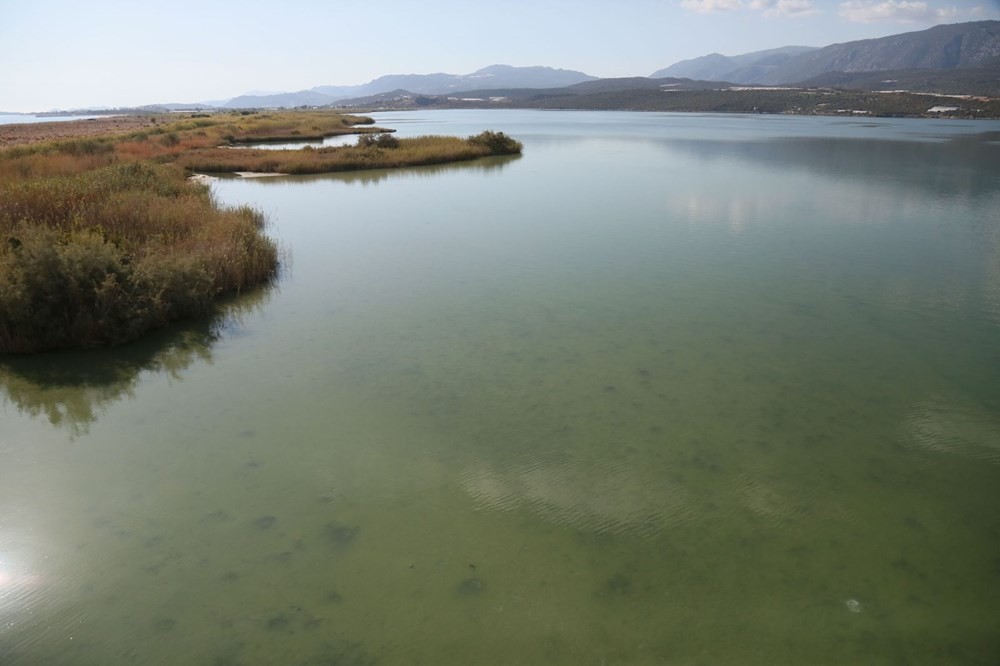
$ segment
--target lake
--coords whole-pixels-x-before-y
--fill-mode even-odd
[[[259,206],[288,255],[276,285],[228,300],[218,317],[171,328],[122,348],[0,360],[0,664],[990,664],[1000,650],[1000,122],[597,112],[437,111],[375,114],[401,136],[505,131],[525,143],[524,156],[425,168],[322,176],[219,180],[212,186],[219,202]]]

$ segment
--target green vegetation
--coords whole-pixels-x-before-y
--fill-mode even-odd
[[[215,204],[207,187],[187,180],[190,171],[272,171],[306,173],[435,164],[521,151],[520,143],[490,131],[468,139],[433,137],[399,140],[379,128],[355,126],[371,124],[370,119],[325,112],[192,115],[121,137],[98,137],[10,148],[0,152],[0,352],[35,352],[58,348],[115,344],[131,340],[172,320],[211,313],[219,296],[268,282],[278,271],[279,249],[263,232],[264,220],[260,213],[247,207],[227,208]],[[233,149],[219,145],[272,140],[305,140],[345,133],[363,133],[356,146],[294,150]]]
[[[280,151],[275,150],[218,148],[193,151],[178,157],[177,162],[192,171],[205,172],[265,172],[289,174],[309,174],[441,164],[481,158],[489,156],[516,154],[521,152],[521,144],[501,133],[486,132],[463,140],[457,137],[435,136],[398,139],[389,134],[363,134],[355,146],[327,147]]]
[[[69,175],[56,175],[4,183],[0,188],[0,239],[0,352],[32,352],[55,348],[112,344],[127,341],[171,320],[209,313],[218,294],[237,291],[268,280],[277,270],[278,251],[274,242],[262,233],[263,216],[250,208],[225,209],[214,204],[206,187],[189,184],[182,169],[167,165],[122,163]]]

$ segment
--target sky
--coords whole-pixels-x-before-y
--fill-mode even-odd
[[[597,77],[645,76],[680,60],[715,52],[732,55],[793,44],[817,46],[925,29],[937,24],[1000,18],[1000,0],[507,0],[499,2],[462,0],[384,1],[377,3],[307,0],[197,0],[141,3],[130,0],[0,0],[0,111],[21,112],[222,100],[253,91],[297,91],[321,85],[361,84],[385,74],[468,73],[493,64],[540,65],[581,71]]]

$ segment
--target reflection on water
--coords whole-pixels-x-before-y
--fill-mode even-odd
[[[307,147],[316,148],[347,146],[355,145],[358,140],[359,134],[343,134],[327,137],[319,141],[274,142],[248,143],[228,146],[235,149],[294,150],[299,150]]]
[[[240,326],[194,325],[140,345],[3,364],[0,440],[0,664],[180,663],[877,664],[988,663],[997,652],[998,585],[1000,390],[997,380],[998,206],[997,161],[977,137],[988,124],[637,114],[422,112],[408,116],[404,132],[468,134],[490,127],[525,140],[524,157],[401,171],[214,182],[218,200],[263,208],[296,261],[262,307],[249,307]]]
[[[849,139],[829,137],[792,137],[766,140],[722,141],[697,141],[675,138],[664,141],[662,146],[669,151],[682,151],[698,161],[730,160],[738,159],[789,172],[804,170],[823,176],[882,185],[913,196],[933,198],[940,197],[995,198],[998,146],[989,132],[935,141],[893,141],[882,139]],[[929,170],[934,172],[934,178],[927,178]]]
[[[260,178],[254,181],[264,186],[283,185],[293,186],[314,183],[318,181],[333,181],[351,184],[372,185],[391,179],[434,178],[450,173],[463,172],[498,173],[510,164],[520,159],[520,155],[488,157],[470,161],[436,165],[430,165],[405,169],[374,169],[346,172]]]
[[[164,373],[176,379],[194,362],[212,364],[212,346],[222,334],[239,326],[242,318],[265,306],[274,287],[263,287],[225,300],[211,317],[169,327],[121,348],[80,351],[69,351],[28,356],[7,356],[0,359],[0,394],[21,413],[33,417],[43,417],[52,425],[63,427],[75,435],[83,435],[108,404],[133,396],[145,373]]]

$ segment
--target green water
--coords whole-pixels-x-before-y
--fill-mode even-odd
[[[604,113],[479,111],[379,115],[401,135],[505,130],[525,143],[524,157],[440,168],[321,177],[218,181],[218,199],[261,207],[288,253],[287,270],[273,288],[233,299],[216,319],[171,329],[127,348],[0,360],[0,664],[996,664],[1000,651],[1000,123]]]

